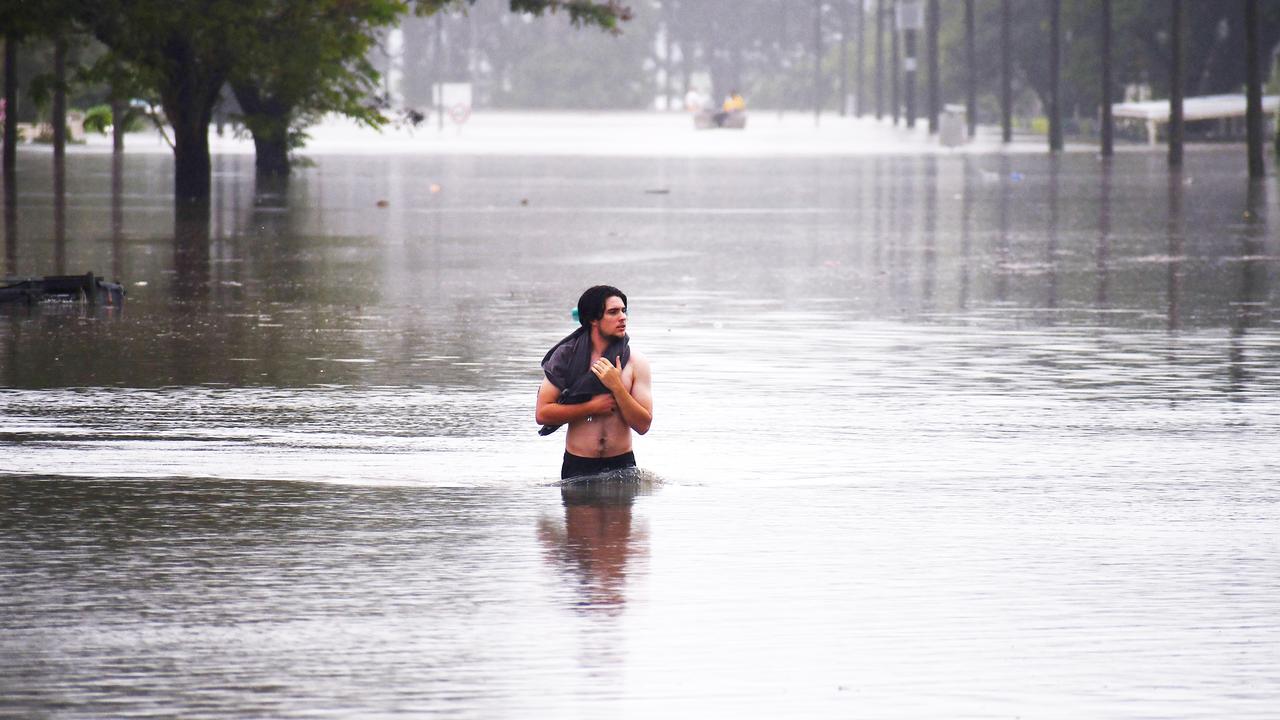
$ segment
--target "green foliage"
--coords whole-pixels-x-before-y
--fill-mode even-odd
[[[86,132],[94,132],[105,135],[107,131],[113,124],[112,112],[110,106],[106,105],[96,105],[86,110],[83,125]]]

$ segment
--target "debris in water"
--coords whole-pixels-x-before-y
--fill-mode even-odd
[[[439,193],[442,189],[440,184],[436,183],[432,183],[429,187],[430,193],[435,194]]]
[[[384,199],[377,201],[376,206],[380,208],[385,208],[389,206],[389,201]]]
[[[644,192],[647,194],[664,195],[670,193],[670,190],[666,188],[656,188],[652,189],[646,189]]]

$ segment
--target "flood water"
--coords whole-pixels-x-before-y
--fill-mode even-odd
[[[255,186],[251,156],[217,156],[211,208],[174,213],[168,157],[72,154],[63,192],[55,192],[47,154],[23,153],[4,228],[4,271],[18,275],[94,272],[122,282],[130,293],[122,312],[69,305],[0,309],[0,717],[948,717],[1269,718],[1280,708],[1280,236],[1277,181],[1249,185],[1239,147],[1191,150],[1183,173],[1170,177],[1162,154],[1129,153],[1107,165],[1088,155],[649,159],[326,155],[283,187]],[[643,476],[587,488],[556,485],[564,435],[538,438],[532,411],[542,352],[574,327],[569,312],[583,288],[603,281],[629,293],[631,342],[654,366],[655,424],[635,445]]]

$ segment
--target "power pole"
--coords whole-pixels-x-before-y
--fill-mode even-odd
[[[816,127],[819,123],[823,100],[822,85],[822,0],[814,0],[814,82],[813,87],[814,121]]]
[[[1170,32],[1171,36],[1170,95],[1170,120],[1168,130],[1168,164],[1173,168],[1181,167],[1183,158],[1184,125],[1183,102],[1183,65],[1182,34],[1183,0],[1171,0],[1171,21]]]
[[[906,127],[915,128],[915,78],[918,77],[919,59],[916,50],[916,37],[924,23],[923,12],[924,8],[920,0],[899,0],[895,22],[895,28],[902,32],[902,45],[904,49],[902,63],[906,72],[905,83],[906,105]]]
[[[966,81],[967,87],[966,100],[966,116],[969,138],[975,137],[976,133],[977,92],[976,87],[976,68],[975,13],[974,0],[965,0],[966,63],[967,69]]]
[[[1101,0],[1101,37],[1102,66],[1101,109],[1101,153],[1105,158],[1114,155],[1112,106],[1113,88],[1112,51],[1112,0]]]
[[[1244,0],[1244,11],[1247,93],[1246,126],[1248,151],[1248,170],[1250,178],[1264,178],[1265,172],[1261,79],[1259,59],[1259,46],[1258,27],[1259,21],[1258,0]]]
[[[858,26],[856,52],[857,56],[856,69],[857,100],[855,110],[855,116],[860,118],[863,114],[865,105],[864,74],[865,39],[866,32],[865,23],[866,16],[864,4],[859,0],[858,1],[857,28]]]
[[[892,118],[895,126],[899,123],[901,112],[900,83],[901,79],[899,36],[896,27],[891,29],[891,84]]]
[[[1051,152],[1060,152],[1063,148],[1063,140],[1061,122],[1060,83],[1061,23],[1061,0],[1049,0],[1050,22],[1050,51],[1049,66],[1050,72],[1049,127],[1049,148]]]
[[[940,110],[939,47],[940,12],[938,0],[928,0],[928,5],[926,27],[929,61],[930,66],[929,70],[928,109],[929,114],[928,125],[929,133],[934,134],[938,133]]]
[[[1011,47],[1012,37],[1011,0],[1002,0],[1001,13],[1001,65],[1002,87],[1001,96],[1002,118],[1002,140],[1005,144],[1012,142],[1012,58]]]
[[[844,118],[847,114],[848,94],[848,29],[848,0],[837,0],[839,10],[840,32],[840,46],[839,57],[840,71],[839,94],[839,115]]]
[[[884,82],[884,4],[885,0],[876,0],[876,41],[875,45],[876,55],[876,107],[875,116],[877,120],[883,118]]]

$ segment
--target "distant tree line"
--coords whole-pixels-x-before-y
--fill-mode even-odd
[[[13,130],[18,110],[17,91],[18,47],[53,46],[52,70],[32,83],[38,105],[48,96],[56,152],[62,152],[67,93],[74,78],[102,85],[116,109],[123,109],[122,99],[154,98],[170,131],[175,158],[175,196],[180,199],[206,199],[210,193],[211,173],[208,135],[214,112],[227,89],[239,105],[239,119],[254,138],[258,171],[269,174],[288,173],[288,151],[299,144],[308,125],[327,112],[343,114],[375,127],[387,123],[385,98],[378,93],[379,74],[369,58],[381,32],[409,14],[428,16],[445,10],[464,10],[476,0],[45,0],[5,0],[0,5],[0,24],[5,40],[6,119],[5,170],[12,173]],[[593,25],[613,30],[630,16],[627,8],[614,0],[508,0],[509,11],[533,16],[564,11],[574,25]],[[72,72],[67,65],[68,54],[84,61]]]
[[[304,143],[306,128],[327,112],[342,114],[377,128],[390,120],[387,37],[394,27],[403,33],[401,94],[409,109],[429,109],[434,82],[470,82],[475,106],[495,108],[628,109],[679,107],[690,88],[720,98],[737,88],[754,108],[899,111],[905,92],[873,92],[877,77],[895,84],[902,72],[904,45],[894,33],[897,0],[471,0],[0,0],[0,28],[5,35],[8,114],[65,112],[67,92],[80,92],[80,101],[108,103],[119,118],[154,105],[167,124],[176,158],[175,189],[179,197],[206,197],[209,189],[208,129],[216,113],[231,110],[254,139],[260,173],[287,174],[292,150]],[[1010,10],[1014,105],[1027,117],[1048,104],[1051,93],[1047,54],[1050,0],[944,0],[939,7],[939,78],[932,78],[944,103],[963,101],[968,91],[966,5],[973,8],[977,118],[995,122],[1001,103],[1002,10]],[[1148,88],[1155,97],[1169,97],[1171,0],[1056,0],[1062,8],[1063,43],[1059,103],[1064,115],[1081,123],[1096,116],[1104,100],[1100,82],[1100,8],[1109,1],[1112,21],[1113,101],[1127,88]],[[1183,91],[1189,95],[1240,91],[1245,81],[1242,0],[1185,3]],[[1280,35],[1280,2],[1260,2],[1257,28],[1265,67],[1275,66]],[[571,23],[536,22],[538,15],[566,13]],[[14,88],[24,75],[26,105]],[[610,30],[606,33],[576,32],[583,25]]]

